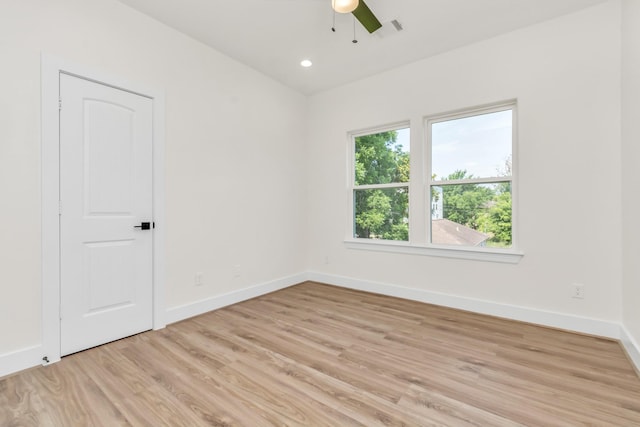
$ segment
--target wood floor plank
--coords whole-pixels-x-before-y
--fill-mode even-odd
[[[271,385],[274,390],[282,390],[291,395],[292,399],[299,400],[309,399],[312,405],[321,408],[327,420],[315,419],[313,423],[307,425],[364,425],[348,417],[333,407],[325,405],[321,400],[310,397],[299,387],[298,376],[295,372],[296,363],[287,358],[262,347],[257,346],[238,335],[232,335],[223,341],[226,347],[236,349],[236,361],[220,373],[225,379],[230,371],[237,371],[239,375],[246,375],[251,378],[260,378],[261,382],[255,387],[262,390],[262,383],[269,383],[274,380],[277,384]],[[240,388],[250,388],[250,381],[235,382],[233,374],[228,378],[228,382],[239,384]],[[264,375],[270,375],[271,381],[263,381]],[[206,336],[217,338],[213,333]],[[251,394],[251,389],[246,391]]]
[[[82,373],[75,361],[78,356],[70,356],[66,362],[50,366],[51,369],[34,369],[30,371],[33,386],[41,388],[44,392],[40,391],[45,410],[54,425],[60,426],[64,425],[119,426],[127,426],[131,425],[110,399],[107,398],[101,388],[97,386],[93,380]]]
[[[85,373],[93,378],[104,391],[105,395],[118,406],[123,415],[135,426],[153,425],[158,426],[175,427],[184,425],[188,423],[195,426],[200,425],[200,419],[187,408],[180,404],[173,394],[165,389],[151,376],[142,371],[121,353],[105,346],[100,352],[89,351],[90,354],[97,357],[83,357],[82,360]],[[143,389],[139,387],[146,383]]]
[[[173,406],[179,406],[187,410],[194,425],[254,425],[259,426],[268,425],[262,421],[260,414],[251,410],[251,402],[230,399],[228,392],[222,385],[220,379],[215,376],[199,377],[193,373],[193,367],[176,363],[166,352],[154,351],[150,359],[149,354],[149,347],[154,345],[153,341],[149,345],[130,347],[123,351],[124,355],[146,374],[153,377],[160,386],[172,396]],[[242,417],[246,419],[246,424],[239,421]]]
[[[524,424],[520,424],[513,421],[479,408],[472,406],[460,401],[418,386],[412,385],[399,403],[400,408],[411,408],[418,411],[424,419],[430,419],[440,422],[445,425],[487,427],[515,427],[524,426]]]
[[[308,282],[168,326],[63,358],[60,363],[32,369],[0,379],[0,427],[35,426],[169,426],[457,426],[640,426],[640,379],[618,342],[433,305]]]
[[[0,381],[0,407],[5,409],[0,411],[0,426],[9,427],[53,426],[54,424],[47,413],[39,395],[36,390],[27,380],[28,372],[24,372],[24,374],[10,377]]]

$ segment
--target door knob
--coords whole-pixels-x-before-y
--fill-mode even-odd
[[[140,225],[137,225],[133,227],[135,228],[139,228],[142,230],[149,230],[151,227],[151,223],[149,222],[141,222]],[[154,226],[155,228],[155,224],[154,222]]]

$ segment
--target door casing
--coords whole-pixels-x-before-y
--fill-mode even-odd
[[[42,264],[41,268],[42,280],[42,336],[43,364],[53,363],[60,360],[61,351],[60,346],[60,225],[59,221],[60,177],[59,115],[60,89],[59,77],[61,73],[67,74],[151,98],[153,102],[153,208],[156,227],[154,231],[153,250],[153,329],[160,329],[165,326],[164,275],[165,259],[164,162],[164,92],[124,80],[44,53],[41,58],[41,114],[42,232]]]

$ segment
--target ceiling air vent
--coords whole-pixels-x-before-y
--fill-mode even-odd
[[[403,30],[403,26],[401,24],[398,20],[395,19],[391,21],[391,23],[396,30],[398,32]]]
[[[403,31],[403,27],[401,23],[396,19],[389,21],[384,23],[380,29],[374,33],[381,38],[385,38],[393,35],[399,32]]]

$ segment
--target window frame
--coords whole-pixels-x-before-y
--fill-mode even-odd
[[[425,159],[424,177],[425,187],[425,201],[429,206],[425,213],[426,229],[426,246],[446,250],[470,250],[484,252],[511,253],[519,253],[517,249],[517,186],[517,139],[518,133],[517,126],[518,120],[517,99],[456,110],[424,117],[425,149],[424,155]],[[512,245],[508,248],[461,246],[432,243],[431,192],[431,187],[441,187],[453,185],[474,184],[495,184],[509,181],[511,188],[512,213],[511,230]],[[432,180],[433,168],[432,141],[432,125],[453,120],[473,117],[506,111],[512,111],[511,148],[511,174],[508,178],[499,176],[454,180]]]
[[[520,262],[524,254],[519,248],[518,225],[518,108],[517,98],[504,101],[453,110],[447,112],[428,115],[385,125],[347,132],[347,165],[346,194],[348,211],[344,244],[347,249],[438,257],[477,261],[516,264]],[[431,140],[430,122],[443,121],[486,113],[502,111],[512,109],[512,173],[510,178],[512,198],[512,244],[510,248],[460,246],[436,244],[431,243],[431,196],[430,191],[432,183]],[[410,136],[410,177],[408,183],[398,183],[400,187],[409,186],[409,240],[405,241],[359,238],[355,238],[355,210],[354,201],[355,179],[355,137],[404,128],[409,128]],[[493,183],[502,181],[505,177],[478,179]],[[438,183],[443,181],[432,181]],[[454,181],[444,181],[450,183]]]
[[[410,138],[409,153],[411,165],[412,131],[409,120],[354,131],[348,133],[349,144],[348,144],[348,167],[350,172],[348,176],[347,190],[349,219],[347,231],[346,241],[357,242],[366,242],[377,244],[378,242],[408,244],[411,240],[411,190],[412,174],[410,165],[409,182],[403,182],[380,184],[371,184],[355,185],[355,179],[356,167],[355,169],[356,138],[394,130],[409,129]],[[409,240],[405,241],[356,237],[355,234],[356,229],[355,194],[356,190],[387,189],[392,188],[406,188],[408,193]]]

